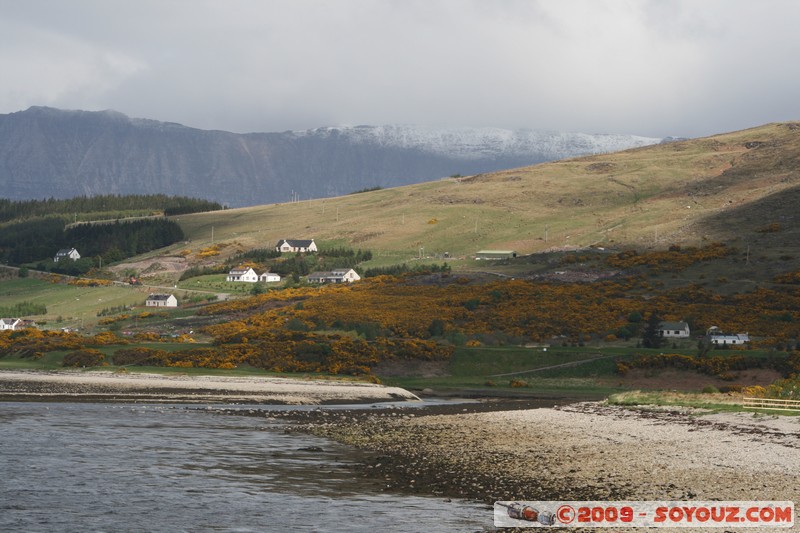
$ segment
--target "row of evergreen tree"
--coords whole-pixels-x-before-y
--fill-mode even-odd
[[[285,257],[280,252],[273,248],[254,249],[234,255],[228,262],[228,269],[247,261],[258,263],[263,267],[282,276],[288,276],[294,274],[304,276],[314,271],[325,271],[344,268],[354,268],[361,263],[370,260],[373,256],[370,250],[355,250],[343,247],[321,249],[318,253],[299,253]]]
[[[18,201],[0,198],[0,222],[4,222],[59,215],[74,221],[80,216],[80,220],[89,220],[121,218],[132,213],[141,214],[163,213],[168,216],[217,210],[224,208],[218,203],[202,199],[156,194],[152,195],[102,195],[89,197],[83,196],[67,199],[22,200]]]
[[[152,218],[121,222],[76,225],[67,229],[64,221],[56,218],[41,218],[6,225],[0,232],[0,261],[15,265],[37,263],[37,267],[57,272],[67,269],[70,274],[82,273],[97,258],[107,263],[120,260],[184,240],[184,233],[176,222],[163,218]],[[64,265],[51,264],[56,251],[63,248],[76,248],[83,258],[92,258],[92,261],[71,262],[66,260]]]

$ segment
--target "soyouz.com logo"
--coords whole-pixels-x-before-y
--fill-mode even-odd
[[[677,527],[753,527],[790,528],[794,526],[794,502],[787,501],[584,501],[497,501],[494,506],[494,526],[499,527]]]

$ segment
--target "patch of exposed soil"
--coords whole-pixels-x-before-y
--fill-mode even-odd
[[[601,173],[608,173],[616,169],[616,164],[609,162],[598,162],[586,166],[586,170],[590,172]]]
[[[150,275],[169,273],[180,273],[184,271],[188,268],[188,262],[185,257],[175,256],[170,256],[166,257],[156,257],[134,262],[121,263],[109,268],[116,273],[121,273],[127,270],[134,270],[140,273],[141,276],[146,277]]]
[[[373,369],[373,374],[385,377],[395,377],[399,376],[410,377],[421,377],[425,378],[446,376],[449,375],[447,371],[448,361],[385,361],[377,365]]]

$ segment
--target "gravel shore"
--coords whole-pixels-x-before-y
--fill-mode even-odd
[[[417,397],[404,389],[359,382],[324,380],[308,380],[266,377],[199,376],[128,373],[64,371],[52,372],[31,371],[25,372],[0,371],[0,400],[13,401],[104,401],[127,402],[293,404],[361,403],[395,401],[419,401]]]
[[[292,429],[324,436],[373,452],[372,459],[361,467],[361,475],[384,478],[386,490],[398,490],[477,500],[489,504],[501,500],[536,501],[565,500],[757,500],[798,501],[800,490],[795,480],[800,467],[800,417],[740,413],[713,413],[687,408],[636,408],[611,406],[601,402],[585,402],[549,408],[508,410],[508,404],[497,404],[494,411],[465,404],[457,414],[443,414],[424,409],[399,409],[364,412],[321,412],[285,415],[299,422]]]

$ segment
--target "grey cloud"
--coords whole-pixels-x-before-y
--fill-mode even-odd
[[[798,74],[793,67],[800,41],[792,25],[798,18],[800,7],[793,1],[747,2],[739,0],[678,1],[486,1],[296,0],[163,1],[79,0],[67,2],[0,0],[0,65],[6,81],[0,89],[0,112],[11,112],[34,105],[89,109],[114,109],[132,116],[179,122],[195,127],[236,131],[278,131],[339,124],[413,123],[436,126],[488,126],[654,135],[698,136],[798,117]]]

